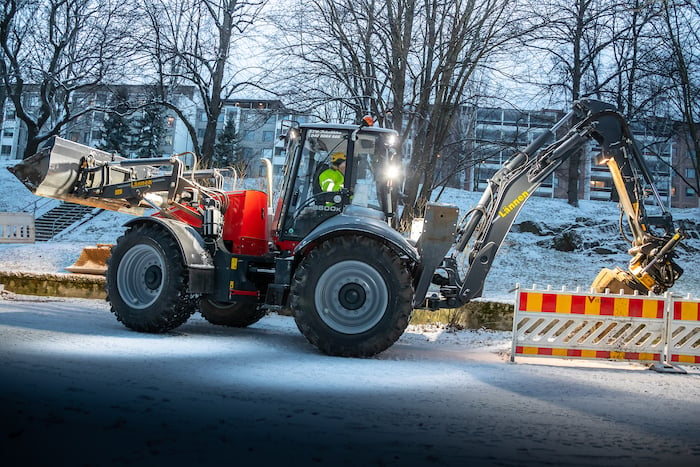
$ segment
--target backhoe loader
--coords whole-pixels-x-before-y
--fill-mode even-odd
[[[55,137],[35,155],[10,169],[34,194],[134,214],[107,259],[106,296],[117,319],[132,330],[161,334],[177,327],[198,311],[211,323],[230,326],[249,326],[271,309],[290,309],[301,333],[322,352],[333,356],[368,357],[387,349],[402,335],[415,308],[456,308],[482,295],[485,280],[500,246],[524,204],[551,173],[590,140],[597,142],[614,182],[632,238],[630,267],[603,270],[594,281],[594,288],[658,294],[672,287],[683,271],[674,261],[674,250],[684,237],[664,208],[626,122],[613,106],[593,100],[580,100],[564,118],[521,151],[517,151],[492,178],[477,205],[460,218],[459,207],[429,202],[416,242],[393,228],[400,180],[396,180],[398,133],[363,120],[360,125],[292,124],[287,130],[284,178],[274,203],[271,182],[268,190],[223,190],[219,170],[187,170],[177,156],[159,159],[126,159]],[[347,156],[343,187],[329,193],[317,186],[319,171],[330,164],[330,156],[341,151]],[[646,201],[657,202],[663,211],[661,216],[646,216]]]

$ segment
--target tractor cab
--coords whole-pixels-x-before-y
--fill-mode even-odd
[[[274,226],[277,242],[282,250],[292,250],[295,245],[325,221],[340,214],[368,217],[386,222],[393,216],[392,177],[400,163],[397,159],[394,145],[398,143],[398,134],[393,130],[369,126],[314,124],[296,125],[286,133],[286,158],[283,184],[275,213]]]

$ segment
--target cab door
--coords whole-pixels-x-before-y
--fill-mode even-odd
[[[298,242],[325,220],[342,212],[344,207],[350,201],[350,190],[346,187],[338,191],[324,192],[320,189],[319,174],[331,165],[331,155],[337,152],[344,152],[348,158],[346,166],[351,166],[352,148],[350,137],[350,130],[314,127],[302,127],[300,134],[296,139],[290,140],[283,191],[283,196],[278,210],[280,214],[276,219],[277,236],[280,241]],[[350,174],[346,172],[346,180],[350,181]]]

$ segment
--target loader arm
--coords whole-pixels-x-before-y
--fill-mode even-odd
[[[438,269],[445,275],[434,275],[432,282],[440,286],[440,297],[428,298],[428,307],[437,308],[459,306],[481,296],[485,281],[498,251],[522,207],[547,177],[553,173],[560,165],[592,139],[602,147],[601,160],[608,164],[620,200],[620,204],[632,234],[630,253],[634,256],[627,271],[618,271],[596,279],[593,286],[599,289],[609,288],[616,291],[618,286],[628,292],[635,291],[661,293],[671,287],[683,270],[673,262],[673,251],[684,236],[681,230],[674,231],[671,216],[664,208],[653,184],[649,172],[624,119],[614,107],[595,100],[582,100],[575,103],[573,109],[562,119],[523,150],[514,154],[493,176],[476,206],[467,213],[457,225],[453,254],[445,258]],[[647,216],[644,207],[644,183],[650,186],[663,215],[651,218]],[[470,246],[462,268],[464,276],[460,275],[458,256]],[[417,293],[427,293],[427,287],[418,287]],[[557,135],[568,126],[566,133],[557,140]],[[553,138],[554,143],[544,147]],[[417,302],[425,296],[418,296]]]
[[[58,137],[52,137],[36,154],[14,166],[8,168],[33,194],[88,206],[140,216],[145,214],[147,209],[155,209],[160,216],[177,219],[178,212],[188,212],[190,223],[201,223],[202,214],[196,209],[203,200],[212,199],[214,203],[222,201],[223,177],[219,169],[186,171],[184,164],[178,156],[156,158],[128,159]],[[188,199],[195,208],[189,210],[182,207],[183,198]],[[201,179],[208,179],[207,188],[199,184]]]

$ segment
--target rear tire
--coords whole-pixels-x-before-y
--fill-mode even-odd
[[[323,352],[330,355],[352,357],[370,357],[390,347],[406,330],[412,311],[413,290],[411,277],[405,265],[396,253],[378,241],[367,237],[341,237],[331,238],[309,253],[300,263],[294,275],[290,300],[297,326],[306,338]]]
[[[252,325],[265,316],[266,311],[257,304],[245,303],[227,303],[214,301],[203,297],[200,302],[200,311],[203,317],[211,324],[242,328]]]
[[[156,225],[140,224],[130,228],[118,240],[107,263],[108,267],[106,277],[107,299],[110,303],[112,311],[120,322],[130,329],[141,332],[162,333],[169,331],[185,323],[197,307],[198,297],[187,293],[188,270],[181,256],[179,245],[169,232]]]

